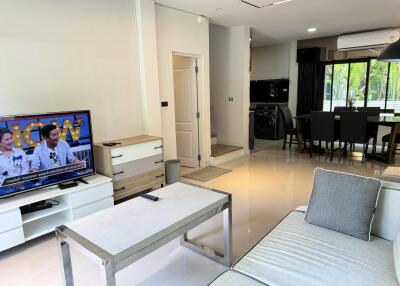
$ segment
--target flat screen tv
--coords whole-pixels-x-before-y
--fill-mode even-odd
[[[34,115],[0,116],[0,198],[6,197],[56,184],[95,174],[90,113],[89,111],[74,111]]]

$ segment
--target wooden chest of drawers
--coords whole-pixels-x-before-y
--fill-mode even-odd
[[[162,138],[145,135],[117,140],[110,142],[95,143],[94,150],[97,173],[113,178],[114,194],[114,199],[117,203],[126,199],[134,196],[145,191],[161,187],[164,183],[164,172],[163,153]],[[121,143],[113,146],[107,146],[109,143]]]

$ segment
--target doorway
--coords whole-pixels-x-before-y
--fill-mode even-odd
[[[201,156],[200,158],[199,129],[199,112],[198,89],[198,73],[197,58],[195,57],[177,55],[173,55],[173,73],[174,91],[175,113],[176,135],[177,153],[177,157],[183,167],[188,167],[195,168],[200,166]]]

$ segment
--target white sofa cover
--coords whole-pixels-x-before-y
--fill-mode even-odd
[[[304,221],[304,212],[292,212],[254,248],[234,266],[234,270],[250,276],[268,285],[296,286],[303,285],[313,286],[320,285],[345,285],[360,286],[375,285],[398,286],[394,268],[393,251],[393,243],[375,236],[371,236],[371,241],[367,242],[344,234],[309,224]]]
[[[255,279],[242,274],[237,272],[233,270],[228,270],[230,271],[225,272],[216,279],[212,284],[214,286],[223,286],[227,285],[232,286],[264,286],[265,284],[255,280]]]
[[[254,284],[236,284],[242,281],[237,279],[242,273],[244,281],[252,277],[251,283],[261,283],[272,286],[287,286],[294,285],[298,286],[343,285],[372,285],[399,286],[394,269],[393,248],[393,241],[400,230],[400,184],[384,183],[378,202],[378,207],[372,229],[371,241],[365,241],[340,233],[309,224],[304,221],[304,208],[292,212],[252,249],[234,265],[232,269],[222,275],[210,285],[242,286]]]

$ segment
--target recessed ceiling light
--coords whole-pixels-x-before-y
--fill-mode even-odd
[[[317,28],[313,27],[309,28],[307,30],[308,33],[315,33],[317,30]]]
[[[263,5],[259,6],[252,2],[255,2],[251,0],[238,0],[241,1],[241,2],[256,8],[263,8],[286,3],[293,1],[295,0],[272,0],[275,1],[277,2],[273,2]]]

